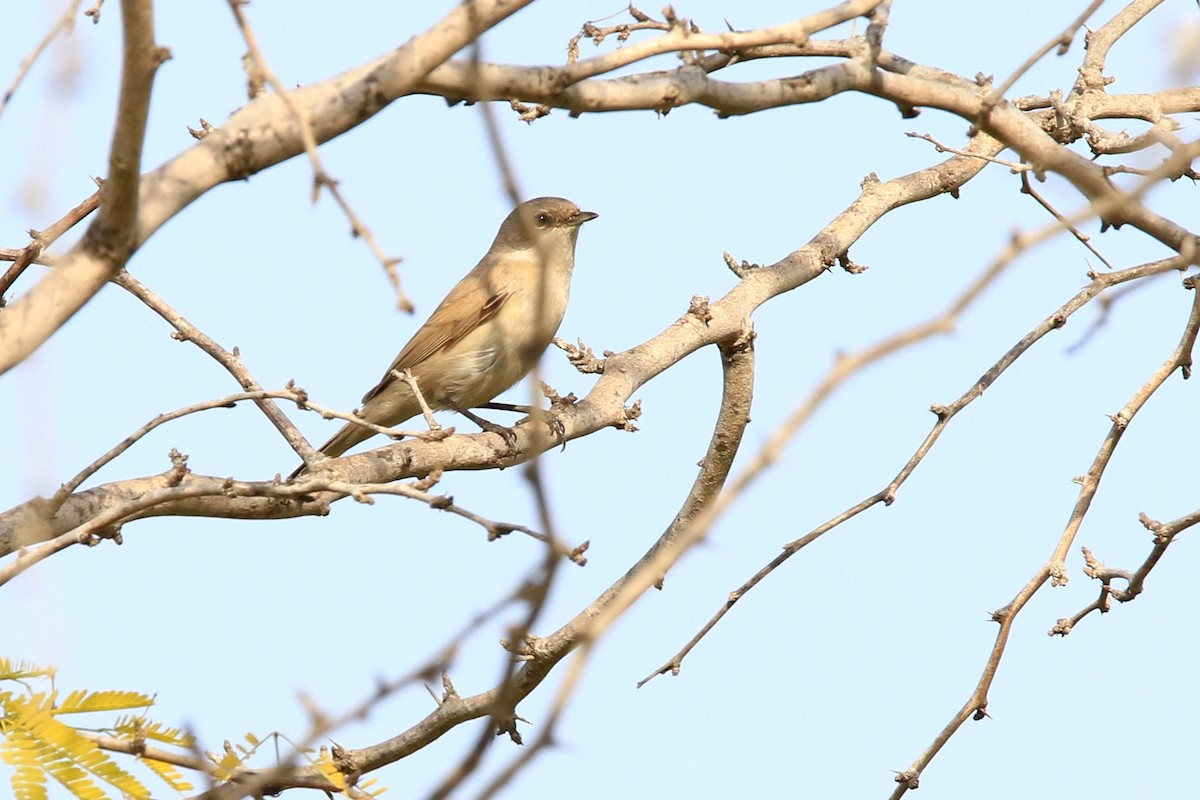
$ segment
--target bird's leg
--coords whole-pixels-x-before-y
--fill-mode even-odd
[[[526,414],[526,419],[533,417],[536,410],[545,421],[551,432],[565,448],[565,426],[552,409],[536,409],[532,406],[505,403],[493,401],[478,407],[489,409],[507,411]],[[520,420],[517,424],[526,420]]]
[[[530,415],[533,413],[533,407],[528,405],[513,404],[494,401],[475,407],[493,410],[499,410]]]
[[[465,408],[453,403],[446,399],[442,399],[448,406],[458,413],[466,417],[479,426],[482,430],[500,435],[511,449],[516,447],[516,433],[510,428],[493,423],[477,415]]]

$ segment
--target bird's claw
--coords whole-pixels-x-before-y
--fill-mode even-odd
[[[536,418],[544,421],[556,444],[560,445],[565,449],[567,439],[565,426],[560,417],[551,410],[541,410],[536,414],[531,414],[518,421],[514,426],[515,427],[522,425]]]
[[[497,434],[503,438],[509,449],[515,449],[517,440],[517,434],[513,428],[506,427],[481,419],[479,422],[482,429],[486,432]]]
[[[558,415],[552,413],[547,415],[546,420],[547,425],[553,435],[561,446],[561,450],[565,450],[567,442],[565,426],[561,419]]]

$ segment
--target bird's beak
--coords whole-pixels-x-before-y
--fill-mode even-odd
[[[598,213],[587,211],[577,211],[567,222],[568,225],[573,226],[579,226],[586,222],[594,219],[598,217]]]

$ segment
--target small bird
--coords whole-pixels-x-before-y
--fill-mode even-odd
[[[452,409],[467,415],[487,430],[500,429],[468,412],[469,408],[482,406],[519,381],[531,370],[556,333],[566,310],[579,227],[598,216],[563,198],[541,197],[521,203],[507,216],[487,254],[451,291],[396,357],[378,384],[364,395],[360,417],[381,426],[392,427],[420,414],[422,409],[410,386],[392,373],[409,370],[427,404],[433,409]],[[373,430],[350,422],[319,449],[326,456],[335,457],[376,434]]]

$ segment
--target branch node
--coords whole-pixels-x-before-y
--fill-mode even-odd
[[[577,339],[577,345],[573,345],[561,338],[555,337],[551,343],[565,352],[570,363],[580,372],[586,374],[602,374],[605,366],[605,359],[596,357],[592,349],[584,344],[583,339]],[[605,356],[611,355],[611,351],[605,351]]]
[[[706,327],[713,318],[710,308],[710,302],[707,296],[694,295],[691,299],[690,305],[687,313],[700,319]]]
[[[437,484],[444,473],[442,469],[436,469],[411,485],[417,491],[425,492]]]
[[[188,457],[186,454],[181,454],[177,449],[173,448],[168,453],[172,466],[167,475],[168,486],[174,487],[180,484],[189,471],[186,464]]]
[[[586,540],[569,552],[567,556],[572,562],[582,567],[587,565],[587,559],[584,554],[590,547],[590,540]]]
[[[485,526],[487,531],[487,541],[491,542],[496,540],[513,532],[515,529],[512,525],[504,523],[490,523]]]
[[[840,266],[848,273],[854,275],[861,274],[868,270],[870,266],[856,264],[851,260],[847,251],[837,255],[837,260]]]
[[[536,120],[551,115],[551,107],[540,104],[532,106],[527,105],[514,98],[509,99],[510,108],[517,112],[521,121],[531,124]]]
[[[739,278],[744,278],[751,272],[756,269],[761,269],[761,265],[749,262],[745,260],[739,262],[727,251],[723,251],[723,259],[728,268]]]
[[[214,126],[203,117],[199,118],[200,126],[199,130],[187,125],[187,130],[192,137],[198,140],[203,139],[215,130]]]
[[[624,408],[623,415],[623,419],[613,424],[614,427],[627,432],[635,432],[639,429],[632,423],[641,417],[641,401],[639,398],[632,406]]]
[[[1069,575],[1064,563],[1061,560],[1053,562],[1049,565],[1049,575],[1051,579],[1051,585],[1055,587],[1065,586],[1069,581]]]
[[[1060,618],[1048,633],[1049,636],[1054,636],[1056,635],[1064,637],[1070,633],[1075,622],[1069,618]]]

